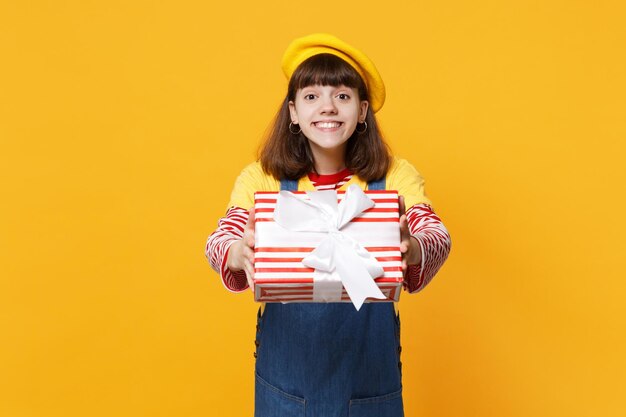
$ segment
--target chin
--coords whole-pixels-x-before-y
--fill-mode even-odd
[[[309,140],[311,144],[311,145],[324,150],[332,150],[340,148],[345,147],[346,143],[347,143],[347,139],[344,141],[339,141],[341,142],[336,141],[332,142],[318,141],[313,141]]]

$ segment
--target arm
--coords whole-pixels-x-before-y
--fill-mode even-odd
[[[223,284],[229,291],[236,292],[241,292],[245,290],[249,287],[245,272],[242,270],[234,272],[229,269],[227,265],[228,261],[228,253],[232,245],[243,238],[245,225],[248,221],[248,211],[238,207],[231,207],[227,212],[225,217],[221,218],[218,223],[218,228],[208,237],[205,248],[205,255],[214,270],[219,273]]]
[[[409,208],[406,212],[404,222],[401,218],[401,233],[402,237],[401,250],[403,254],[403,268],[405,272],[405,288],[412,293],[420,291],[429,283],[445,261],[449,253],[451,244],[449,234],[439,218],[432,210],[432,203],[425,193],[425,183],[420,173],[406,160],[395,158],[387,177],[389,189],[396,189],[401,197],[401,214],[404,214],[404,202]]]
[[[449,233],[439,218],[428,204],[415,204],[406,213],[409,232],[411,237],[411,241],[417,241],[421,254],[419,263],[412,265],[408,265],[405,276],[405,286],[409,293],[414,293],[420,291],[430,282],[441,267],[447,258],[451,248],[451,241]]]
[[[248,288],[254,272],[254,215],[249,216],[248,210],[241,208],[254,206],[254,191],[272,189],[273,183],[268,184],[267,179],[259,163],[253,163],[245,167],[236,179],[231,195],[226,216],[219,220],[217,230],[210,235],[205,245],[205,255],[215,271],[219,273],[225,287],[232,292],[241,292]]]

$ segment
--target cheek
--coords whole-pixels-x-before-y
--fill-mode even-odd
[[[298,113],[299,118],[303,120],[309,120],[313,117],[314,111],[313,113],[310,109],[304,108],[301,107]]]
[[[351,119],[355,121],[355,124],[359,119],[361,114],[361,110],[357,105],[357,107],[353,109],[351,117]]]

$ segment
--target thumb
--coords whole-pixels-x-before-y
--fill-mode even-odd
[[[403,254],[407,250],[410,243],[409,238],[410,240],[410,230],[409,232],[406,216],[404,213],[400,218],[400,230],[401,238],[400,236],[402,249]]]
[[[255,244],[255,219],[254,208],[249,210],[249,215],[248,220],[244,228],[244,235],[246,243],[250,248],[254,248]]]
[[[255,224],[255,209],[253,206],[248,212],[248,219],[246,223],[245,228],[249,231],[254,232]]]

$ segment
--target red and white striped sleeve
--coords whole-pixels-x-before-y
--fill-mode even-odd
[[[241,292],[249,288],[244,270],[233,272],[226,266],[228,253],[230,246],[243,237],[244,227],[248,220],[248,210],[237,207],[231,207],[227,212],[225,217],[221,218],[218,223],[218,228],[208,237],[205,248],[205,255],[214,270],[219,273],[223,284],[229,291],[236,292]]]
[[[419,241],[422,251],[421,264],[417,265],[409,265],[406,272],[404,286],[411,294],[420,291],[430,282],[441,267],[447,258],[451,248],[451,242],[450,235],[438,216],[434,212],[430,206],[426,204],[416,204],[406,212],[408,225],[411,235]]]

